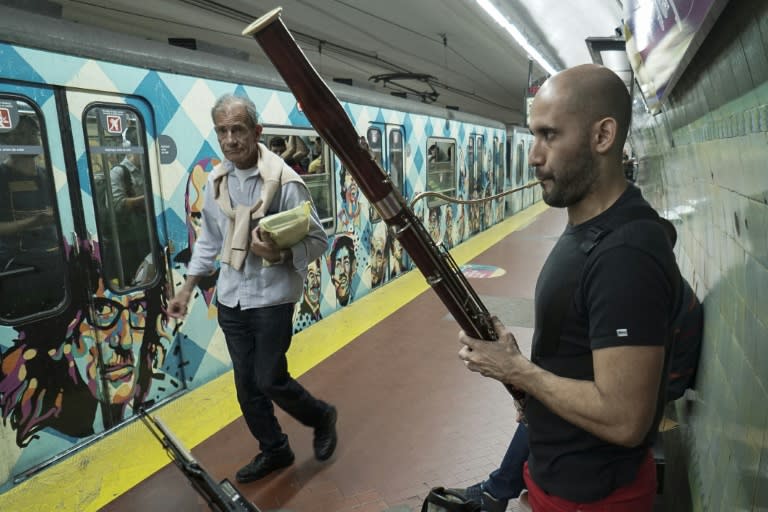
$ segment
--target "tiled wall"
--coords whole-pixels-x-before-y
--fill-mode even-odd
[[[639,183],[654,205],[676,223],[679,233],[677,252],[681,269],[703,300],[705,311],[704,343],[694,402],[677,402],[670,411],[682,425],[665,437],[668,466],[664,499],[667,511],[768,511],[768,57],[768,3],[731,0],[685,72],[661,113],[651,117],[637,110],[633,130],[633,145],[639,156]]]

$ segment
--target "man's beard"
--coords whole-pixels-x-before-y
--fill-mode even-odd
[[[552,187],[548,192],[544,189],[542,197],[546,204],[553,207],[566,207],[571,206],[579,202],[588,194],[598,177],[594,164],[594,160],[587,145],[566,168],[568,169],[553,173]]]

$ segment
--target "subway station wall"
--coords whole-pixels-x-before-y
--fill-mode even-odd
[[[667,463],[664,493],[665,511],[768,511],[768,2],[730,1],[657,116],[646,115],[641,100],[636,103],[631,139],[638,159],[638,183],[655,207],[678,226],[676,251],[681,270],[694,287],[705,308],[704,342],[694,400],[676,402],[668,411],[681,425],[664,435]]]

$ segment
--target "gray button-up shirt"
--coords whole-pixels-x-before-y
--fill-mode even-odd
[[[291,248],[293,259],[284,263],[264,266],[262,258],[249,251],[242,270],[238,271],[226,264],[222,264],[217,283],[217,300],[226,306],[247,309],[297,302],[301,296],[308,263],[322,255],[328,246],[327,238],[307,188],[303,183],[289,182],[280,187],[266,214],[275,213],[293,208],[305,201],[312,203],[310,228],[307,236]],[[194,246],[191,260],[188,267],[189,275],[202,276],[211,274],[215,269],[215,262],[222,248],[225,236],[230,226],[230,220],[221,210],[214,197],[214,171],[210,175],[205,189],[201,233]],[[230,172],[228,178],[228,191],[233,204],[253,205],[260,199],[263,180],[258,169],[242,182],[236,173]],[[278,156],[261,146],[262,151],[259,165],[266,161],[273,163]],[[232,167],[231,161],[224,161],[221,165]],[[289,171],[293,171],[280,160]]]

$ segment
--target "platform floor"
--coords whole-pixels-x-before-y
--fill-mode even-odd
[[[313,394],[336,405],[339,412],[338,428],[339,442],[335,456],[321,464],[312,455],[312,432],[279,410],[277,415],[296,454],[296,464],[251,484],[236,484],[241,493],[264,512],[418,512],[431,486],[462,487],[478,482],[497,466],[516,427],[515,412],[511,399],[501,384],[467,371],[458,358],[457,325],[434,293],[428,290],[299,378]],[[498,266],[507,273],[499,277],[469,279],[488,309],[511,327],[525,353],[530,351],[533,316],[533,293],[538,272],[566,222],[565,211],[548,209],[523,229],[513,232],[474,259],[471,264]],[[204,511],[209,509],[176,467],[170,464],[101,509],[109,512]],[[193,449],[193,454],[216,480],[227,478],[234,482],[234,473],[257,453],[257,446],[241,417]],[[511,503],[508,510],[517,510],[517,505]]]

